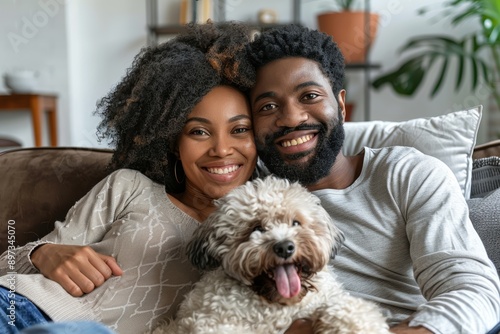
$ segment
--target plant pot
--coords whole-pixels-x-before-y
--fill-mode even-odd
[[[370,37],[366,39],[367,33],[365,26],[367,17],[365,12],[361,11],[345,11],[341,12],[330,12],[319,14],[317,18],[318,22],[318,29],[332,36],[339,47],[345,59],[345,63],[366,63],[366,54],[374,40],[377,30],[379,15],[375,13],[368,13],[370,25],[369,33]]]

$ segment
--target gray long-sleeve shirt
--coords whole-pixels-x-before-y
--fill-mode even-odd
[[[398,322],[415,313],[410,325],[422,325],[439,334],[474,334],[485,333],[500,320],[500,288],[498,275],[468,217],[468,207],[454,176],[447,166],[437,159],[424,155],[412,148],[393,147],[378,149],[366,148],[361,176],[350,186],[342,190],[326,189],[315,192],[347,238],[345,244],[332,263],[339,278],[346,288],[356,295],[380,303],[392,323]]]

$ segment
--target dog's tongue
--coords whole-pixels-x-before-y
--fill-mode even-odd
[[[274,276],[276,284],[277,289],[281,296],[285,298],[291,298],[295,296],[300,292],[301,284],[300,278],[297,273],[295,266],[292,264],[288,264],[276,267],[274,270]]]

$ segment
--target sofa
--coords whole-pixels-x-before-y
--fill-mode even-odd
[[[500,178],[500,166],[479,164],[475,169],[474,164],[500,155],[500,140],[481,145],[475,145],[477,130],[481,117],[481,107],[429,118],[424,118],[401,122],[349,122],[345,124],[346,138],[343,153],[354,154],[365,146],[377,147],[395,145],[413,146],[422,151],[443,160],[455,173],[470,207],[470,217],[499,273],[500,271],[500,192],[495,185]],[[70,207],[97,183],[112,171],[108,167],[113,150],[105,149],[69,147],[23,148],[0,152],[0,252],[4,251],[11,245],[22,245],[30,241],[37,240],[51,231],[56,220],[62,221]],[[478,172],[485,167],[494,168],[492,180],[490,188],[481,187],[479,192],[474,185],[485,178]]]

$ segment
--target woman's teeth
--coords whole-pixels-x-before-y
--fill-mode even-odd
[[[314,137],[311,135],[305,135],[305,136],[295,139],[288,141],[283,141],[281,144],[282,147],[287,147],[299,145],[304,143],[312,139]]]
[[[224,175],[222,174],[227,174],[231,173],[235,171],[239,168],[239,166],[235,165],[231,166],[222,168],[207,168],[208,172],[210,173]]]

